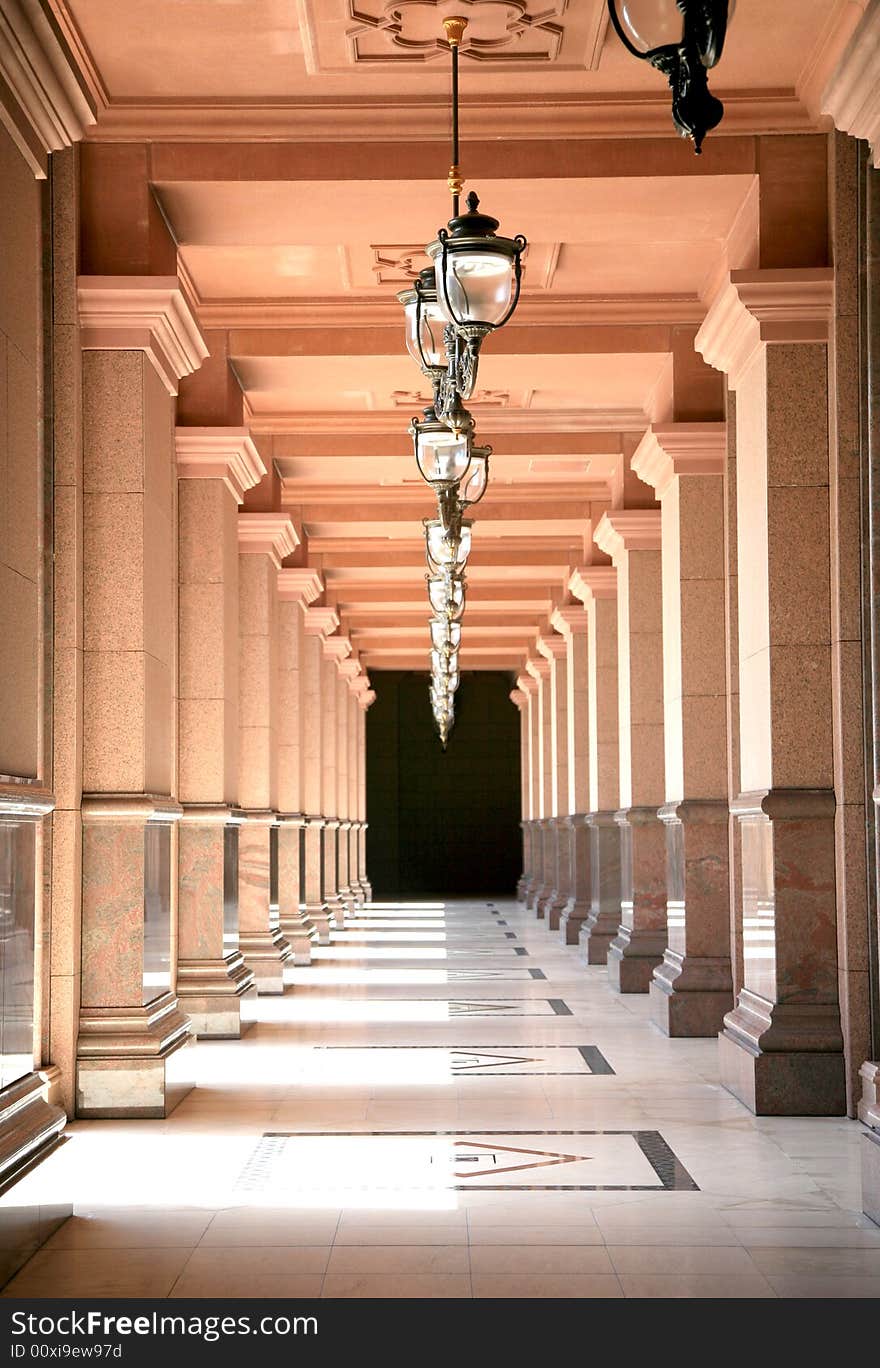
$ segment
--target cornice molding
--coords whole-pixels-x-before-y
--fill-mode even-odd
[[[782,270],[739,270],[731,272],[728,280],[719,290],[695,339],[695,347],[709,364],[727,374],[731,388],[736,388],[743,372],[762,343],[827,342],[834,299],[834,272],[832,268]]]
[[[567,654],[567,643],[563,636],[538,636],[536,640],[536,650],[552,665],[553,661],[565,658]]]
[[[396,98],[229,100],[116,99],[102,112],[91,136],[102,141],[212,142],[291,141],[292,129],[302,142],[350,142],[354,128],[365,141],[409,142],[422,141],[445,142],[448,103],[443,96]],[[594,95],[545,95],[538,101],[525,94],[461,100],[462,123],[465,130],[492,127],[493,136],[507,140],[669,137],[669,105],[667,95],[651,93],[604,92]],[[717,91],[725,106],[725,132],[738,135],[820,131],[824,124],[812,116],[793,88]]]
[[[43,179],[47,176],[49,154],[80,141],[96,119],[96,103],[91,96],[74,58],[38,0],[3,0],[0,10],[0,118],[23,155],[35,177]]]
[[[360,692],[357,696],[359,705],[364,712],[368,710],[376,700],[376,694],[371,688]]]
[[[642,481],[654,488],[658,496],[662,496],[676,476],[701,475],[720,475],[724,471],[727,453],[727,428],[724,422],[710,423],[682,423],[667,425],[654,425],[648,429],[632,458],[631,469]]]
[[[76,283],[80,326],[80,342],[83,350],[141,350],[145,352],[171,395],[176,397],[180,379],[198,369],[210,352],[177,277],[129,276],[81,276]]]
[[[568,590],[585,605],[596,599],[612,599],[616,597],[617,589],[617,570],[612,566],[584,566],[575,570],[570,577],[568,583]]]
[[[337,630],[340,624],[340,620],[335,610],[328,607],[310,607],[305,609],[305,628],[306,634],[325,638]]]
[[[300,602],[305,605],[311,604],[320,596],[324,589],[324,583],[317,571],[307,567],[282,567],[278,573],[278,592],[280,600]]]
[[[518,688],[510,692],[509,697],[516,707],[521,712],[528,703],[527,694]]]
[[[300,540],[290,515],[271,512],[246,512],[238,514],[238,548],[240,554],[264,554],[270,557],[277,569],[281,568],[282,559],[296,550]]]
[[[594,540],[599,549],[608,554],[616,565],[624,553],[643,551],[659,551],[661,547],[661,513],[659,509],[628,509],[616,510],[604,513],[594,532]]]
[[[340,634],[327,635],[322,642],[322,648],[324,656],[333,661],[338,665],[352,654],[352,642],[348,637]]]
[[[857,138],[864,139],[870,144],[873,164],[877,165],[877,147],[880,142],[880,0],[868,0],[865,10],[822,94],[821,104],[822,112],[830,116],[837,128]]]
[[[588,619],[583,607],[573,605],[559,607],[553,610],[550,617],[550,623],[565,639],[567,643],[572,637],[585,634],[588,630]]]
[[[516,682],[519,689],[525,696],[527,702],[537,693],[537,683],[535,679],[528,675],[528,673],[524,673],[517,676]]]
[[[176,427],[175,435],[178,479],[221,479],[238,503],[242,503],[245,492],[259,483],[267,471],[247,428],[223,427]]]
[[[537,657],[530,657],[526,660],[525,667],[526,672],[530,675],[538,686],[549,678],[550,672],[550,664],[549,660],[540,655]]]

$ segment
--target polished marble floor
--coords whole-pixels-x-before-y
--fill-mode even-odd
[[[309,966],[290,968],[285,996],[258,1000],[256,1023],[241,1042],[202,1042],[191,1050],[198,1084],[167,1121],[75,1122],[65,1145],[0,1199],[0,1213],[24,1201],[73,1201],[75,1214],[6,1286],[3,1296],[296,1297],[880,1297],[880,1229],[860,1213],[858,1124],[843,1120],[757,1119],[719,1086],[714,1041],[668,1041],[650,1024],[647,998],[614,995],[601,968],[588,968],[534,917],[509,902],[373,904],[347,923]]]

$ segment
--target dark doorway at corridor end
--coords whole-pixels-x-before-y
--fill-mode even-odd
[[[428,673],[370,671],[376,701],[367,713],[367,865],[375,899],[430,894],[512,893],[521,870],[519,713],[508,696],[515,683],[505,672],[463,672],[456,698],[456,721],[444,754],[435,730],[428,695]]]

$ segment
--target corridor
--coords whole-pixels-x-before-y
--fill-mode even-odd
[[[166,1121],[74,1121],[62,1146],[1,1198],[6,1227],[25,1203],[74,1203],[74,1214],[5,1287],[4,1297],[818,1297],[880,1295],[880,1229],[861,1214],[858,1124],[845,1119],[758,1119],[719,1085],[717,1041],[665,1038],[649,1021],[649,996],[613,993],[604,967],[588,967],[532,914],[510,902],[369,903],[313,952],[312,965],[287,968],[285,994],[256,1001],[257,1020],[240,1042],[201,1041],[189,1049],[198,1083]]]

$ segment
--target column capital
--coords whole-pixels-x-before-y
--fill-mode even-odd
[[[327,607],[310,607],[305,610],[305,630],[307,634],[323,637],[329,636],[338,628],[340,620],[334,609]]]
[[[615,567],[625,551],[659,550],[661,546],[661,513],[659,509],[622,509],[604,513],[594,532],[594,540],[599,548],[611,557]]]
[[[300,543],[291,517],[287,514],[268,512],[246,512],[238,514],[238,541],[240,554],[265,554],[270,556],[276,567],[280,569],[283,558],[293,552]]]
[[[733,270],[716,295],[695,338],[695,348],[711,366],[726,373],[732,388],[736,388],[742,373],[762,343],[827,342],[834,296],[834,272],[832,268],[807,268],[803,269]]]
[[[868,4],[822,95],[821,112],[830,115],[838,129],[854,137],[868,141],[871,146],[873,164],[877,166],[877,146],[880,141],[880,5]]]
[[[540,657],[527,659],[525,668],[528,674],[530,674],[537,684],[544,680],[548,679],[550,674],[550,664],[548,660],[539,656]]]
[[[523,708],[527,704],[528,700],[527,694],[519,688],[510,691],[509,697],[520,712]]]
[[[549,662],[560,659],[565,659],[567,654],[567,647],[565,639],[561,636],[551,636],[539,636],[536,641],[536,650]]]
[[[313,603],[323,591],[324,583],[318,572],[308,567],[282,567],[278,573],[278,588],[279,598],[285,601],[296,601],[307,605]]]
[[[353,676],[350,682],[351,691],[356,695],[370,691],[370,683],[368,674],[360,667],[361,672]]]
[[[525,695],[527,699],[533,697],[537,691],[537,681],[526,673],[517,676],[516,680],[517,688]]]
[[[676,476],[723,474],[727,453],[727,424],[723,422],[681,423],[649,426],[632,459],[632,471],[645,483],[653,487],[659,496],[666,491]]]
[[[338,664],[338,669],[339,675],[349,681],[353,680],[360,672],[361,668],[360,662],[355,656],[349,658],[340,660]]]
[[[220,479],[226,485],[238,504],[242,503],[245,491],[256,485],[268,473],[247,427],[178,427],[174,430],[178,479]]]
[[[615,598],[617,589],[617,570],[612,566],[584,566],[574,570],[568,581],[568,590],[585,605],[594,600]]]
[[[209,349],[177,276],[80,276],[76,282],[81,345],[84,350],[141,350],[147,355],[170,395],[177,395],[179,380],[197,370],[209,354]]]
[[[371,689],[358,693],[358,702],[362,710],[366,712],[376,700],[376,693]]]
[[[322,649],[325,657],[336,662],[337,666],[352,654],[352,643],[348,637],[340,634],[326,635],[322,642]]]
[[[565,605],[554,610],[550,617],[550,621],[555,630],[560,633],[567,643],[574,636],[587,633],[589,627],[587,616],[582,605]]]

